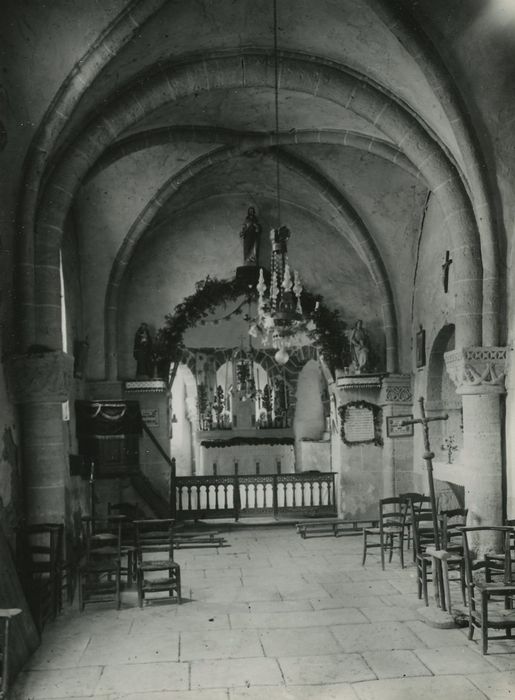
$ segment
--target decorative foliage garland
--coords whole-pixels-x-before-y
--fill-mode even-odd
[[[345,445],[350,446],[355,446],[361,444],[373,444],[377,446],[383,446],[382,431],[382,411],[380,407],[372,403],[361,400],[362,401],[352,401],[346,404],[339,406],[338,411],[341,422],[341,438]],[[347,414],[350,408],[366,409],[372,412],[374,427],[374,438],[366,440],[350,441],[346,438],[345,425]]]
[[[254,286],[249,287],[247,281],[236,277],[231,280],[219,280],[208,275],[204,280],[197,282],[195,292],[174,308],[173,314],[167,314],[165,318],[165,326],[158,331],[159,347],[159,354],[169,362],[176,362],[181,360],[184,348],[184,334],[188,329],[193,327],[214,312],[219,305],[236,300],[243,295],[251,299],[256,299],[256,291]],[[342,366],[342,356],[348,355],[348,340],[345,334],[345,324],[340,317],[339,312],[328,309],[320,296],[316,297],[305,290],[302,294],[302,303],[306,315],[312,318],[316,328],[309,333],[310,339],[322,354],[326,363],[334,374],[335,368]]]

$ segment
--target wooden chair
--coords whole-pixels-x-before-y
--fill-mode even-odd
[[[449,572],[457,571],[459,576],[448,579],[451,581],[459,581],[463,603],[467,606],[467,591],[466,582],[465,561],[463,547],[462,528],[466,526],[468,509],[459,508],[440,511],[439,517],[441,526],[441,536],[442,548],[454,556],[448,560]]]
[[[146,595],[158,592],[167,592],[170,598],[175,593],[178,605],[181,603],[181,584],[180,567],[174,560],[173,528],[174,520],[170,519],[149,519],[134,521],[136,536],[138,604],[142,607],[145,600],[149,601],[157,597],[153,596],[146,599]],[[159,599],[163,599],[162,595]]]
[[[424,598],[425,605],[429,606],[428,586],[428,582],[432,581],[432,557],[426,552],[426,548],[435,545],[434,529],[432,515],[426,512],[422,513],[413,512],[412,518],[414,560],[416,565],[417,579],[417,594],[419,599]]]
[[[408,504],[405,521],[405,530],[407,542],[407,548],[411,548],[412,540],[413,512],[419,513],[431,512],[431,499],[423,494],[416,492],[407,492],[400,494],[400,498],[407,499]],[[413,548],[413,561],[415,561],[415,552]]]
[[[428,585],[429,581],[434,583],[437,602],[442,608],[450,610],[450,582],[459,582],[463,601],[466,606],[466,584],[464,559],[460,550],[452,542],[452,536],[454,532],[454,526],[464,522],[456,511],[446,511],[439,515],[440,538],[441,550],[437,554],[436,558],[440,560],[443,579],[435,579],[434,563],[435,553],[435,538],[433,518],[431,513],[422,511],[413,515],[413,536],[415,560],[417,575],[417,593],[420,600],[423,594],[425,605],[429,606]],[[443,590],[439,587],[442,582]],[[441,600],[440,590],[443,596]]]
[[[487,553],[485,556],[485,572],[486,580],[490,582],[499,576],[502,576],[504,572],[505,560],[504,553]],[[515,560],[515,541],[512,540],[510,548],[510,556],[513,562]],[[504,522],[504,526],[515,527],[515,519],[509,519]]]
[[[7,699],[9,686],[9,662],[10,646],[9,642],[10,624],[12,619],[23,611],[17,608],[12,609],[0,609],[0,700]]]
[[[17,544],[19,568],[24,587],[34,620],[40,632],[48,621],[55,618],[62,608],[63,552],[63,540],[64,526],[59,523],[42,523],[22,527],[18,533]]]
[[[363,528],[363,552],[362,565],[365,564],[368,549],[379,548],[380,552],[382,569],[385,570],[385,552],[389,551],[389,562],[391,562],[394,548],[399,551],[401,567],[404,568],[404,524],[408,502],[405,498],[399,497],[382,498],[379,502],[379,527],[368,527]],[[369,538],[373,538],[371,542]]]
[[[133,582],[136,578],[136,548],[135,537],[134,518],[122,513],[117,513],[116,507],[108,503],[108,512],[107,521],[113,524],[120,522],[121,528],[121,541],[120,545],[121,563],[121,577],[126,576],[126,583],[127,587],[131,587]]]
[[[487,654],[489,639],[503,639],[512,637],[512,631],[515,626],[515,611],[513,605],[515,594],[515,584],[512,571],[514,562],[510,556],[510,552],[515,534],[515,528],[504,526],[495,527],[477,526],[462,528],[468,598],[469,628],[468,638],[472,640],[475,627],[481,629],[482,647],[482,653]],[[499,554],[503,559],[502,579],[494,582],[486,580],[486,571],[489,565],[485,560],[479,561],[474,560],[470,537],[479,535],[490,537],[500,537],[501,541]],[[504,630],[504,636],[489,636],[489,629],[498,630]]]
[[[79,607],[82,612],[87,603],[109,602],[114,601],[118,610],[121,605],[120,580],[121,572],[121,521],[114,522],[110,520],[94,520],[90,518],[83,518],[85,552],[79,564]]]

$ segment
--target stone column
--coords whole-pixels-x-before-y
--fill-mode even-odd
[[[501,525],[503,513],[501,427],[501,402],[505,389],[504,381],[507,370],[508,348],[500,347],[477,347],[473,346],[445,353],[446,368],[456,387],[457,393],[462,395],[464,440],[462,461],[466,469],[465,490],[465,505],[469,510],[468,525]]]
[[[67,400],[73,372],[73,358],[60,351],[50,351],[39,354],[31,354],[16,356],[10,359],[10,387],[15,403],[20,404],[22,427],[23,476],[25,489],[27,523],[50,522],[64,522],[66,513],[66,487],[68,472],[68,457],[65,445],[62,414],[62,403]]]
[[[412,438],[400,438],[388,437],[387,430],[387,417],[412,414],[413,399],[410,375],[393,374],[383,378],[381,394],[379,402],[383,409],[383,437],[384,441],[383,454],[383,497],[397,496],[400,492],[413,491],[412,465],[413,443]]]

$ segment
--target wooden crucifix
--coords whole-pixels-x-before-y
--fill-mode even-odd
[[[440,543],[438,517],[433,472],[433,467],[432,460],[435,456],[430,447],[429,434],[429,422],[435,421],[448,420],[448,414],[440,416],[427,417],[425,411],[424,398],[420,396],[419,400],[421,416],[419,419],[407,420],[403,420],[400,424],[404,426],[414,424],[420,424],[422,427],[424,443],[424,450],[423,458],[426,463],[430,494],[432,518],[434,530],[435,542],[435,549],[440,551]]]
[[[453,262],[452,258],[450,258],[450,253],[447,249],[445,260],[442,266],[443,274],[443,278],[444,292],[448,294],[449,276],[449,270],[450,266]]]

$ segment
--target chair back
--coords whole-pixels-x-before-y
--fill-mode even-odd
[[[463,550],[462,539],[462,533],[461,528],[465,527],[468,513],[468,509],[462,508],[454,508],[456,509],[442,510],[439,515],[441,523],[442,542],[442,546],[444,550],[455,549]]]
[[[152,559],[154,554],[166,554],[168,559],[173,560],[174,549],[173,536],[173,528],[175,521],[172,519],[147,519],[143,520],[134,520],[136,539],[137,558],[140,563],[146,559]]]
[[[380,518],[379,523],[380,530],[404,529],[407,508],[409,502],[406,498],[400,497],[391,497],[380,499],[379,504],[379,514]]]
[[[435,536],[433,518],[431,513],[428,512],[412,513],[413,534],[414,550],[416,554],[422,554],[428,546],[435,546]]]
[[[410,520],[414,513],[431,512],[431,501],[430,497],[418,492],[407,492],[399,495],[400,497],[406,499],[408,503],[407,516]]]
[[[489,540],[497,539],[498,545],[496,553],[496,557],[501,561],[503,582],[506,585],[514,583],[513,566],[513,560],[510,554],[511,549],[515,535],[515,528],[508,526],[473,526],[460,528],[463,538],[463,547],[465,563],[465,571],[467,586],[469,589],[469,598],[473,596],[472,592],[474,584],[474,573],[482,569],[488,574],[488,564],[485,560],[475,561],[475,554],[470,537],[479,535],[485,537]]]
[[[88,562],[99,562],[103,560],[119,560],[121,556],[121,532],[123,517],[99,519],[88,517],[83,517],[82,521],[86,560]]]

